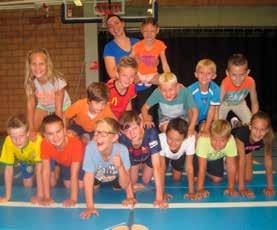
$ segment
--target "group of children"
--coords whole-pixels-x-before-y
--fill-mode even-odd
[[[165,53],[166,45],[155,38],[160,29],[152,19],[147,19],[141,28],[144,39],[134,44],[131,54],[120,59],[116,69],[111,70],[115,76],[106,83],[94,82],[87,87],[87,97],[72,104],[65,88],[66,84],[60,73],[55,70],[48,52],[44,49],[33,50],[27,55],[26,66],[25,86],[27,98],[27,119],[23,116],[11,116],[7,123],[8,135],[3,144],[0,162],[5,165],[4,177],[5,185],[5,194],[0,198],[0,202],[9,201],[12,197],[12,189],[14,166],[19,164],[24,186],[31,187],[35,178],[37,190],[31,201],[42,205],[49,205],[54,202],[51,196],[51,190],[60,178],[71,194],[64,202],[64,207],[74,206],[78,200],[78,189],[84,189],[87,207],[81,214],[82,219],[99,214],[94,206],[93,193],[102,183],[110,182],[114,190],[123,189],[127,192],[123,205],[134,206],[136,202],[135,193],[143,188],[154,178],[156,197],[153,205],[162,208],[167,208],[169,195],[165,193],[165,174],[171,164],[173,181],[180,181],[184,169],[186,170],[188,189],[185,197],[192,200],[206,198],[210,192],[204,188],[206,175],[216,184],[222,180],[224,173],[224,163],[226,165],[228,184],[225,194],[232,196],[239,195],[253,198],[254,194],[245,184],[253,178],[253,151],[263,148],[267,181],[267,187],[263,190],[266,196],[274,195],[272,156],[272,147],[274,136],[269,116],[263,112],[259,111],[259,107],[254,79],[250,77],[247,61],[243,54],[234,54],[229,58],[226,73],[226,78],[222,81],[221,88],[213,81],[216,77],[216,65],[211,59],[203,59],[197,63],[195,71],[196,82],[187,87],[179,83],[176,76],[170,72]],[[232,129],[231,125],[226,119],[229,111],[233,111],[244,125]],[[158,119],[155,126],[156,117],[150,115],[149,110],[158,103]],[[249,93],[251,100],[251,112],[244,100]],[[164,73],[158,74],[157,68],[160,59]],[[110,29],[116,34],[118,25],[114,22]],[[119,16],[113,15],[106,20],[120,20]],[[141,184],[139,178],[141,172]]]

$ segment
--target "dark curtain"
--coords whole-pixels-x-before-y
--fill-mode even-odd
[[[272,119],[274,128],[277,129],[277,101],[275,104],[273,100],[277,100],[277,89],[275,90],[277,80],[275,75],[277,64],[277,29],[268,28],[199,28],[193,29],[189,28],[177,29],[161,29],[158,38],[164,41],[168,47],[166,52],[168,61],[172,71],[176,74],[180,82],[186,86],[197,80],[194,77],[194,71],[197,61],[204,58],[209,58],[215,61],[217,65],[217,78],[214,80],[220,85],[221,80],[225,77],[225,71],[228,58],[232,53],[241,53],[245,54],[249,62],[250,74],[256,81],[258,97],[261,110],[268,112]],[[100,77],[101,81],[107,81],[107,76],[104,66],[102,55],[104,46],[111,38],[107,32],[99,32],[99,49],[100,71]],[[141,38],[139,31],[127,31],[128,36]]]

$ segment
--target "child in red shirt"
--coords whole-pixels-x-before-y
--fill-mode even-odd
[[[136,61],[134,58],[130,57],[122,57],[118,65],[118,79],[112,79],[108,81],[106,85],[109,89],[109,91],[110,95],[109,100],[111,107],[111,109],[115,116],[119,119],[124,111],[128,111],[132,110],[132,105],[131,100],[136,97],[136,92],[134,82],[134,80],[137,74],[137,70],[138,66]]]

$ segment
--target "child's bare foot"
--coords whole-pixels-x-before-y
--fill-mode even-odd
[[[136,183],[133,187],[135,192],[144,190],[145,188],[145,186],[144,185],[140,183]]]

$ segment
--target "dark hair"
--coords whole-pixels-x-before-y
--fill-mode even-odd
[[[248,62],[246,58],[243,54],[237,53],[238,54],[233,54],[233,55],[229,57],[227,67],[227,69],[230,69],[230,66],[233,65],[237,66],[241,66],[245,65],[247,69],[248,67]]]
[[[268,114],[262,111],[259,111],[252,115],[250,122],[250,126],[254,121],[254,120],[259,119],[265,120],[267,122],[268,126],[268,131],[266,135],[264,136],[263,140],[264,144],[272,144],[272,141],[273,143],[275,137],[274,136],[274,132],[271,125],[271,120]]]
[[[124,21],[123,20],[119,15],[113,14],[109,14],[106,19],[106,25],[108,21],[108,20],[113,17],[117,17],[120,21]]]
[[[125,111],[121,116],[119,120],[119,122],[121,130],[125,130],[129,128],[130,127],[130,123],[135,122],[139,125],[141,123],[141,119],[137,113],[133,111]]]
[[[160,27],[159,26],[157,22],[157,20],[156,20],[152,17],[148,17],[142,22],[141,27],[145,27],[143,26],[150,24],[156,27]]]
[[[94,82],[90,84],[87,89],[87,97],[88,101],[98,101],[96,102],[104,101],[108,101],[109,97],[109,92],[108,87],[104,84],[106,83],[100,82]]]
[[[41,131],[44,132],[45,132],[45,129],[46,125],[47,125],[58,122],[59,123],[63,126],[61,127],[64,127],[64,124],[62,118],[61,118],[55,114],[52,114],[48,115],[45,117],[44,118],[41,125]]]
[[[171,120],[170,120],[168,124],[166,129],[166,133],[167,133],[172,130],[175,130],[186,138],[188,133],[188,125],[187,121],[183,120],[185,119],[179,118],[175,118]]]

